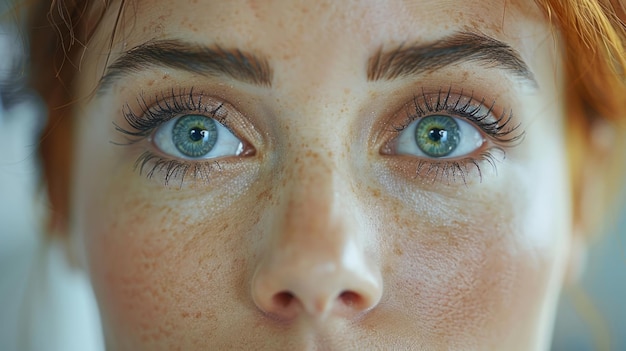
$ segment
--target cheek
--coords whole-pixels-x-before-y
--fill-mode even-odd
[[[494,182],[462,190],[451,197],[442,198],[423,192],[419,197],[404,193],[385,200],[388,215],[382,220],[379,233],[387,233],[380,238],[388,247],[382,267],[386,293],[384,300],[397,307],[392,313],[374,312],[375,317],[388,321],[394,328],[410,333],[418,333],[459,349],[484,348],[486,339],[504,345],[528,345],[536,341],[521,340],[537,333],[545,321],[546,306],[556,301],[563,269],[567,244],[567,214],[552,210],[550,216],[537,216],[546,207],[566,208],[566,186],[549,187],[550,181],[520,182],[492,180]],[[507,173],[502,173],[498,179],[507,179]]]
[[[249,207],[256,191],[244,185],[254,183],[255,171],[243,170],[238,173],[241,180],[240,185],[230,183],[226,189],[219,186],[225,182],[215,182],[214,186],[201,189],[180,189],[164,186],[157,178],[150,180],[138,175],[126,164],[106,179],[96,176],[101,171],[98,166],[116,169],[102,154],[97,164],[85,158],[76,192],[80,195],[75,200],[74,230],[82,236],[93,286],[102,312],[103,326],[115,326],[106,332],[114,334],[111,340],[123,340],[129,344],[117,345],[123,349],[132,349],[138,345],[162,345],[175,339],[177,348],[193,329],[197,335],[212,335],[229,315],[235,303],[239,306],[252,303],[241,297],[254,253],[249,248],[247,240],[249,231],[258,217],[243,208]],[[237,289],[223,289],[224,285]],[[255,310],[252,304],[248,310]],[[240,194],[238,198],[231,194]]]
[[[404,250],[396,251],[397,256],[389,266],[396,268],[387,270],[393,279],[389,287],[396,301],[402,301],[406,306],[405,311],[412,311],[404,318],[415,319],[424,333],[436,339],[458,340],[466,343],[473,339],[491,339],[500,332],[508,329],[517,322],[534,319],[524,315],[531,308],[535,308],[542,299],[549,271],[542,269],[550,265],[546,256],[538,260],[537,251],[519,244],[517,238],[524,234],[510,226],[486,221],[460,222],[450,227],[429,226],[413,243],[401,243]]]
[[[169,340],[183,340],[193,327],[199,335],[211,335],[216,332],[222,319],[228,318],[234,300],[240,306],[248,301],[239,298],[246,280],[247,265],[252,256],[245,248],[242,225],[232,223],[234,216],[228,217],[226,213],[213,217],[210,224],[187,215],[186,207],[173,209],[169,207],[152,206],[138,200],[138,206],[120,207],[118,213],[107,219],[97,215],[89,216],[86,223],[90,229],[86,237],[86,242],[93,285],[105,320],[105,325],[115,326],[116,340],[134,341],[142,345],[158,345]]]
[[[184,323],[187,317],[208,319],[215,318],[210,309],[201,309],[194,304],[199,300],[190,297],[199,294],[198,287],[208,288],[221,281],[215,275],[216,259],[223,259],[215,247],[203,245],[194,240],[204,229],[186,215],[174,209],[148,205],[143,201],[131,201],[126,205],[100,206],[89,213],[86,223],[86,243],[92,280],[107,325],[115,325],[117,331],[126,330],[140,338],[142,343],[152,341],[157,342],[160,337],[166,337],[174,329],[174,323]],[[111,217],[100,215],[108,209]],[[229,261],[221,261],[227,266]],[[205,313],[199,314],[200,309]]]

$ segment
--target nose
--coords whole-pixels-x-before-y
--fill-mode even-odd
[[[363,213],[355,200],[355,196],[345,190],[351,188],[332,170],[327,168],[317,173],[308,168],[306,176],[298,175],[290,179],[286,188],[282,188],[280,203],[266,218],[265,228],[270,228],[265,249],[252,281],[252,297],[259,309],[272,317],[282,320],[291,320],[298,317],[305,316],[322,319],[332,316],[346,318],[352,318],[373,309],[378,303],[382,294],[382,283],[380,273],[366,246],[371,238],[362,219]]]

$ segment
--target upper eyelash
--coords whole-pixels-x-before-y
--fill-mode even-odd
[[[224,123],[224,118],[215,118],[217,114],[223,106],[223,103],[218,104],[215,108],[209,109],[203,103],[203,94],[197,94],[192,87],[187,92],[184,88],[179,91],[172,89],[167,97],[165,94],[155,95],[154,102],[151,106],[146,100],[143,93],[136,99],[140,110],[139,114],[135,113],[129,104],[125,104],[122,110],[122,113],[131,130],[125,128],[114,122],[115,129],[119,132],[137,139],[129,139],[127,143],[134,143],[148,136],[158,127],[168,120],[177,116],[182,112],[191,112],[196,111],[209,114],[219,122]]]
[[[193,88],[176,90],[172,88],[169,92],[155,95],[150,105],[142,92],[137,99],[137,104],[139,108],[139,113],[135,112],[128,103],[123,106],[122,111],[123,116],[129,128],[125,128],[114,122],[115,130],[127,136],[126,143],[111,142],[117,145],[130,145],[148,138],[156,129],[169,120],[180,116],[184,113],[197,112],[207,115],[227,127],[226,115],[221,116],[220,112],[224,106],[224,102],[207,98],[210,102],[204,101],[205,95],[201,92],[197,92]],[[221,164],[216,160],[207,160],[207,162],[192,162],[179,160],[169,157],[165,157],[151,151],[145,151],[136,161],[134,165],[135,170],[150,179],[157,173],[164,174],[164,183],[167,187],[173,179],[180,179],[179,187],[182,187],[185,180],[188,176],[208,182],[210,179],[209,174],[215,171],[221,171]]]
[[[486,98],[482,98],[480,102],[474,98],[473,93],[468,97],[463,95],[463,89],[456,99],[450,100],[452,93],[452,87],[445,91],[440,88],[436,96],[436,102],[432,95],[428,95],[423,89],[421,95],[414,95],[413,102],[413,111],[407,111],[407,121],[402,125],[396,128],[397,131],[402,131],[412,122],[417,119],[434,113],[445,112],[454,116],[460,117],[468,120],[478,127],[488,135],[500,143],[507,144],[519,142],[524,138],[525,133],[521,128],[521,124],[511,125],[513,118],[513,114],[512,110],[503,112],[492,121],[486,120],[491,116],[496,105],[495,99],[484,113],[481,108],[485,105]],[[418,103],[418,99],[422,99],[423,104]],[[466,102],[460,102],[466,97]],[[452,107],[448,104],[452,102]]]
[[[421,94],[413,97],[413,111],[407,111],[407,118],[404,124],[395,128],[398,132],[403,130],[416,119],[436,113],[445,112],[453,116],[467,119],[500,144],[508,144],[521,141],[525,134],[520,128],[520,124],[512,125],[513,115],[512,111],[504,112],[491,120],[487,119],[493,116],[493,111],[496,105],[495,99],[485,112],[485,97],[479,101],[472,94],[468,97],[461,91],[457,98],[452,99],[452,87],[445,91],[441,89],[435,94],[427,94],[423,88]],[[224,125],[225,119],[216,116],[225,103],[215,103],[210,106],[203,102],[204,95],[191,88],[176,91],[173,87],[168,93],[155,94],[152,105],[148,103],[143,93],[137,99],[139,113],[135,112],[128,103],[123,106],[122,113],[129,130],[114,122],[115,129],[128,137],[126,145],[135,143],[148,137],[157,128],[167,121],[178,116],[183,112],[203,112]],[[470,158],[433,162],[420,159],[415,173],[418,175],[425,171],[426,175],[432,175],[434,181],[441,178],[455,179],[459,176],[466,185],[466,175],[469,171],[468,167],[475,167],[482,182],[482,172],[478,162],[483,159],[496,170],[496,161],[490,150],[485,150],[478,159]],[[135,167],[150,178],[158,171],[166,171],[165,181],[166,186],[172,178],[181,177],[181,184],[188,172],[207,180],[212,166],[198,164],[191,167],[189,163],[163,158],[147,151],[135,162]],[[504,149],[495,146],[506,158]],[[214,161],[218,168],[220,164]]]
[[[479,100],[475,99],[473,93],[468,96],[464,95],[463,90],[459,93],[452,93],[452,86],[445,90],[441,89],[435,94],[427,94],[423,88],[421,94],[414,95],[412,105],[407,103],[406,119],[403,124],[395,128],[396,132],[401,132],[417,119],[438,113],[444,112],[451,116],[466,119],[481,130],[493,140],[495,144],[484,150],[477,156],[470,156],[459,159],[440,159],[436,160],[424,159],[416,159],[415,176],[428,177],[434,182],[447,180],[449,184],[459,179],[467,186],[467,176],[471,169],[475,169],[481,182],[483,178],[481,163],[486,162],[497,173],[497,163],[506,158],[506,151],[502,146],[515,146],[524,138],[525,133],[521,128],[521,124],[512,125],[513,117],[513,110],[505,110],[498,116],[492,115],[496,105],[495,99],[489,106],[485,105],[486,97]],[[500,152],[501,158],[495,158],[494,151]],[[451,95],[458,95],[454,99]]]

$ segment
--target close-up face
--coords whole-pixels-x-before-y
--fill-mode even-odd
[[[107,10],[86,49],[75,83],[73,162],[69,224],[72,239],[79,245],[100,309],[107,348],[113,350],[305,349],[310,350],[391,349],[534,350],[548,348],[557,300],[568,263],[573,222],[564,123],[563,77],[557,34],[533,1],[461,0],[351,1],[285,1],[129,0],[120,14],[116,3]]]

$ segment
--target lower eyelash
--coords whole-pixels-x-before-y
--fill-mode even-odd
[[[458,97],[453,97],[452,86],[446,90],[441,89],[436,93],[430,96],[423,90],[421,95],[414,96],[412,107],[407,104],[406,120],[403,124],[394,128],[395,132],[399,133],[404,130],[417,119],[430,115],[440,113],[467,120],[492,139],[492,146],[486,148],[476,156],[468,156],[458,159],[438,159],[414,158],[415,169],[414,173],[416,178],[428,179],[433,182],[454,183],[461,181],[467,186],[470,173],[475,171],[479,182],[483,182],[483,166],[488,165],[497,176],[497,164],[503,161],[506,157],[505,147],[513,147],[523,140],[525,133],[519,125],[512,125],[513,116],[512,112],[504,112],[498,116],[490,118],[496,105],[495,101],[483,109],[485,99],[477,100],[472,96],[464,97],[462,90]]]
[[[127,103],[123,108],[123,115],[128,127],[126,128],[114,123],[115,129],[125,137],[125,142],[110,141],[115,145],[125,146],[134,144],[145,140],[159,127],[167,121],[183,113],[197,112],[209,115],[220,123],[224,123],[224,116],[218,115],[223,106],[223,103],[206,98],[202,92],[196,92],[194,88],[177,90],[173,88],[170,92],[154,95],[154,102],[150,104],[142,93],[137,99],[140,112],[136,114]],[[164,178],[165,187],[177,182],[179,187],[183,186],[185,180],[190,179],[202,181],[206,184],[210,181],[212,172],[221,170],[221,166],[217,160],[206,160],[193,162],[166,157],[150,151],[145,151],[137,159],[134,164],[134,169],[141,175],[151,179],[156,176]]]
[[[416,163],[415,176],[424,179],[429,179],[433,182],[440,182],[445,179],[448,185],[458,182],[460,179],[467,186],[468,174],[474,170],[478,173],[479,180],[482,184],[483,176],[481,165],[487,164],[491,166],[493,171],[497,176],[497,163],[502,162],[506,156],[504,150],[498,147],[494,147],[484,151],[475,158],[470,157],[457,160],[441,160],[415,159]],[[497,158],[495,152],[501,153],[501,158]]]
[[[186,178],[190,176],[194,179],[201,180],[208,184],[210,180],[210,174],[215,171],[221,171],[221,167],[218,161],[196,162],[188,162],[164,158],[151,152],[146,151],[137,159],[134,165],[134,169],[151,180],[155,174],[164,174],[164,178],[165,186],[170,185],[172,181],[178,179],[180,182],[178,187],[182,187]]]

